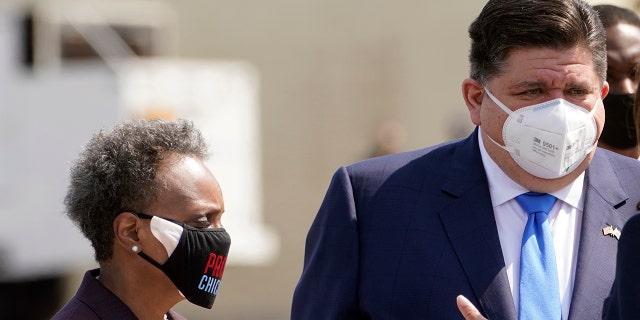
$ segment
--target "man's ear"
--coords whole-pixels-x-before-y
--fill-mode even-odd
[[[122,247],[126,251],[137,253],[142,249],[140,245],[140,240],[138,236],[138,231],[140,219],[132,213],[128,212],[122,212],[114,220],[113,225],[114,235],[115,233],[114,241],[114,245]]]
[[[470,117],[472,122],[476,125],[480,125],[481,123],[480,113],[482,104],[484,97],[484,88],[480,83],[473,79],[468,78],[463,81],[462,87],[462,91],[463,97],[470,113]]]
[[[601,92],[601,99],[603,99],[608,95],[609,91],[609,85],[607,81],[604,81],[603,86]]]

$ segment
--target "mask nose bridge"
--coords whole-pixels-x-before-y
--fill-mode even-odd
[[[566,100],[562,99],[561,98],[562,104],[566,107],[561,109],[566,113],[568,111],[564,108],[570,107],[577,110],[581,110],[586,117],[593,117],[597,109],[599,99],[596,100],[591,109],[592,110],[587,110],[583,107],[574,104]]]

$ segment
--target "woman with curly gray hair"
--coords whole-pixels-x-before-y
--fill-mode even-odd
[[[65,200],[68,215],[91,242],[100,268],[87,272],[77,293],[53,319],[185,319],[170,309],[184,298],[197,305],[211,309],[219,288],[230,244],[229,236],[221,225],[224,203],[218,182],[206,165],[207,147],[199,131],[189,121],[131,120],[118,124],[110,131],[102,131],[94,136],[71,168],[71,181]]]

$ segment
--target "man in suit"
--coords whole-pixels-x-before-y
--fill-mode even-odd
[[[470,77],[462,82],[462,93],[476,129],[468,138],[420,150],[375,158],[338,169],[308,234],[303,271],[293,297],[291,319],[463,319],[455,301],[460,294],[479,309],[481,315],[490,319],[527,319],[522,306],[531,300],[519,298],[530,287],[553,298],[554,319],[600,319],[613,283],[618,233],[602,230],[617,230],[635,213],[640,196],[640,162],[596,147],[604,122],[603,98],[607,95],[605,33],[597,14],[591,6],[580,0],[490,0],[468,30],[471,38]],[[531,216],[518,199],[529,192],[555,199],[539,223],[551,235],[543,245],[554,259],[546,279],[522,285],[519,278],[526,279],[533,268],[521,263],[521,242]]]

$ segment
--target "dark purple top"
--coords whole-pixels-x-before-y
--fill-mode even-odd
[[[86,272],[79,288],[75,295],[67,303],[51,320],[105,320],[109,319],[130,320],[139,320],[130,309],[115,295],[100,282],[96,278],[99,274],[100,269],[94,269]],[[170,310],[167,315],[168,319],[177,320],[187,320],[184,317]]]

